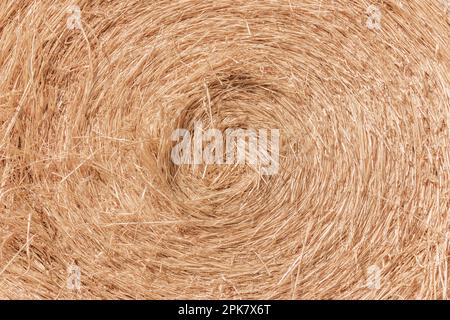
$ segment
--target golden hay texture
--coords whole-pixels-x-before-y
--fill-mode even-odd
[[[123,1],[101,0],[58,1],[44,0],[1,0],[0,11],[0,298],[88,299],[246,298],[301,299],[445,299],[449,297],[450,182],[449,131],[450,11],[446,0],[399,0],[367,1],[345,0],[205,0]],[[275,175],[263,175],[250,165],[176,165],[171,161],[172,133],[177,127],[192,130],[194,122],[201,120],[207,128],[274,128],[280,130],[280,167]],[[80,288],[72,277],[80,270]]]

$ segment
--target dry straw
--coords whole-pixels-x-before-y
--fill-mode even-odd
[[[0,7],[0,298],[124,298],[159,298],[428,299],[449,298],[450,183],[449,140],[450,31],[448,2],[437,0],[388,0],[380,1],[320,0],[102,1],[1,0]],[[201,119],[207,128],[275,128],[280,130],[280,167],[276,175],[263,176],[250,165],[175,166],[170,158],[173,129],[190,128]]]

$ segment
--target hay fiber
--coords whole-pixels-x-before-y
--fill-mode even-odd
[[[436,0],[163,0],[72,0],[0,0],[0,299],[449,299],[450,251],[450,114],[450,10],[448,1]],[[223,131],[231,128],[279,129],[279,167],[275,174],[265,175],[252,164],[215,164],[177,165],[171,160],[172,132],[181,127],[192,133],[196,122]]]

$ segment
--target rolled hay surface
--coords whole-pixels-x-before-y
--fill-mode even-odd
[[[450,11],[447,1],[417,0],[352,1],[348,0],[212,1],[99,1],[1,0],[0,11],[0,298],[135,299],[202,298],[263,299],[448,299],[449,293],[450,185],[449,131]],[[276,174],[264,175],[253,165],[175,165],[171,158],[172,132],[179,127],[192,131],[196,122],[222,131],[231,128],[280,130],[279,167]]]

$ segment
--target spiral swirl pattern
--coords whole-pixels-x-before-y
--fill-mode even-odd
[[[440,1],[398,0],[372,1],[326,0],[119,1],[79,0],[71,11],[65,10],[73,3],[58,1],[4,0],[0,6],[0,69],[0,180],[0,297],[69,298],[370,299],[446,299],[449,295],[450,168],[449,161],[449,9]],[[170,134],[179,127],[191,131],[199,120],[208,128],[276,129],[280,131],[279,168],[275,175],[263,175],[252,165],[175,165],[170,156],[174,144]],[[82,277],[80,290],[66,289],[67,265],[79,266]],[[379,270],[380,286],[373,289],[367,280],[372,269]]]

